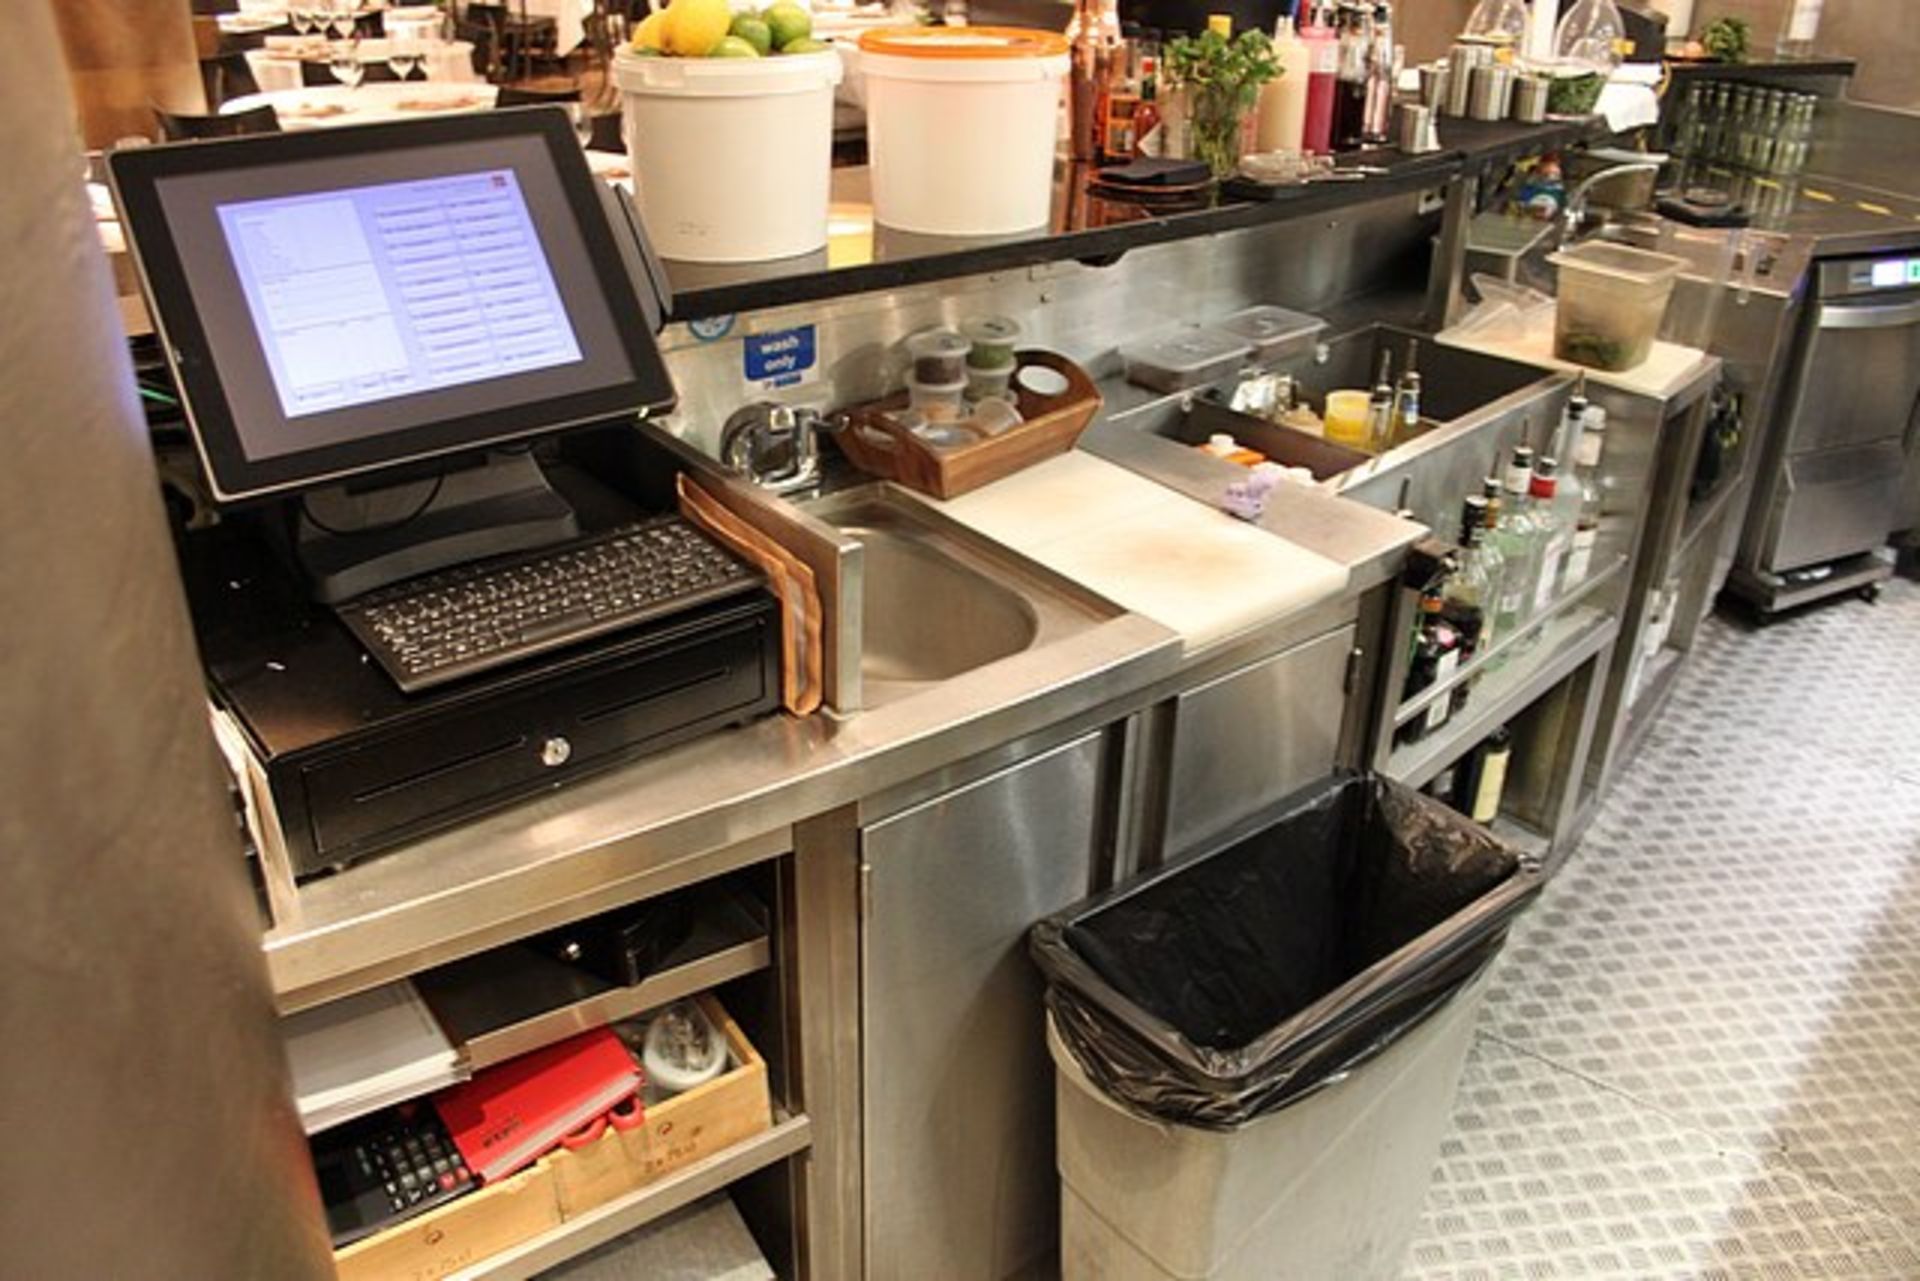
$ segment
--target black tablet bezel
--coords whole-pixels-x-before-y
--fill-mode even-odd
[[[179,387],[194,440],[216,500],[234,503],[331,484],[390,468],[477,451],[641,413],[665,413],[677,403],[674,388],[569,118],[558,108],[538,107],[133,149],[112,153],[107,165],[130,249],[139,269],[151,318]],[[160,198],[158,184],[169,178],[511,138],[534,137],[544,142],[634,375],[633,381],[287,454],[248,458]]]

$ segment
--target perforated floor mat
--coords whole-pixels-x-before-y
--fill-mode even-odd
[[[1624,771],[1577,852],[1514,934],[1495,976],[1405,1281],[1523,1278],[1920,1278],[1920,587],[1895,581],[1877,606],[1850,601],[1758,631],[1715,618],[1642,753]]]

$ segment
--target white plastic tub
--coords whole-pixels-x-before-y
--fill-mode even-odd
[[[1049,1022],[1048,1045],[1056,1067],[1057,1166],[1062,1180],[1062,1274],[1064,1281],[1344,1281],[1395,1277],[1418,1221],[1487,984],[1484,973],[1399,1042],[1349,1075],[1233,1132],[1216,1132],[1145,1120],[1108,1099],[1077,1065]]]
[[[1052,32],[994,27],[928,28],[874,30],[861,36],[859,64],[864,79],[875,221],[885,226],[919,234],[973,236],[1015,233],[1047,225],[1051,213],[1058,100],[1068,64],[1066,39]]]
[[[652,245],[662,257],[697,262],[745,262],[798,256],[824,248],[828,232],[834,90],[842,75],[841,58],[832,51],[751,59],[643,57],[624,50],[614,59],[614,79],[624,95],[625,125],[637,199]]]

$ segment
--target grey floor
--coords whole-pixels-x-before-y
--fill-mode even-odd
[[[1664,718],[1620,779],[1577,852],[1514,935],[1497,972],[1406,1274],[1408,1281],[1479,1278],[1920,1278],[1920,587],[1896,582],[1877,607],[1851,601],[1759,631],[1714,619]]]

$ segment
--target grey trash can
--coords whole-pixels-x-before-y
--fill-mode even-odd
[[[1048,1042],[1056,1067],[1057,1166],[1062,1179],[1062,1264],[1065,1281],[1275,1281],[1279,1278],[1393,1278],[1414,1228],[1485,990],[1485,969],[1503,945],[1508,924],[1542,887],[1540,866],[1443,805],[1374,775],[1345,775],[1268,811],[1155,872],[1045,920],[1033,930],[1033,953],[1048,977]]]

